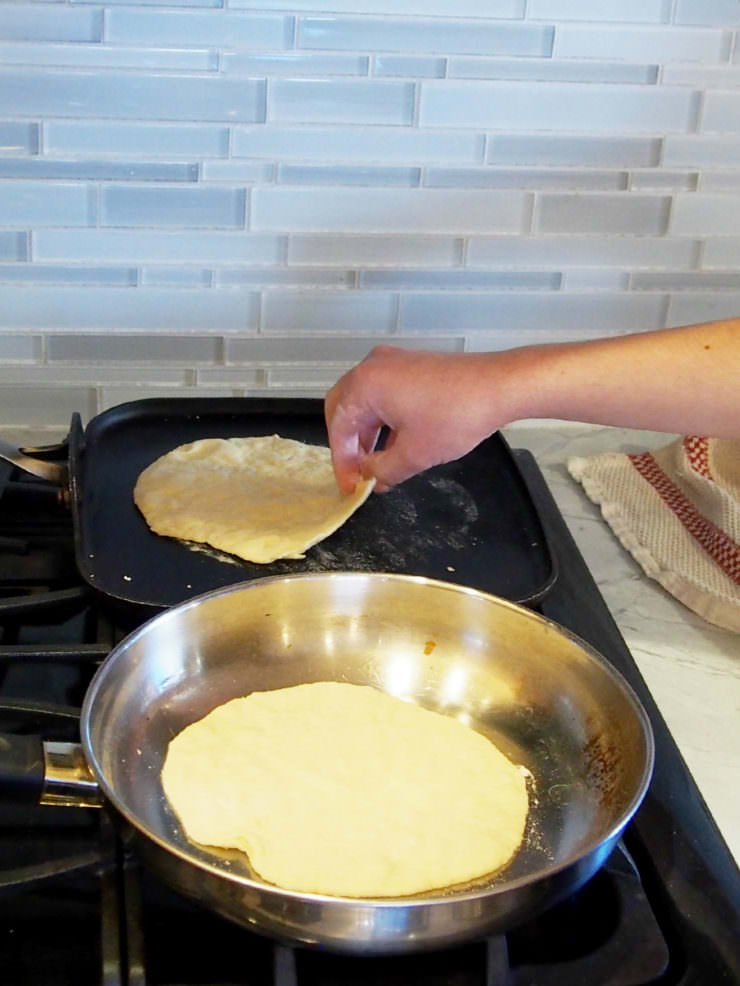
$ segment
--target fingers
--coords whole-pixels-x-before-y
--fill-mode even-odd
[[[437,354],[412,353],[388,346],[376,348],[332,387],[325,398],[325,415],[335,474],[340,490],[350,492],[360,478],[375,478],[378,493],[388,489],[432,464],[430,451],[439,444],[438,376],[446,372],[446,365]],[[384,425],[391,431],[384,451],[374,451],[380,430]]]
[[[325,402],[325,417],[332,455],[332,461],[338,486],[345,493],[351,493],[360,479],[366,478],[362,465],[368,453],[374,449],[382,423],[374,413],[356,406],[342,403],[341,381],[327,395]]]
[[[360,467],[361,453],[358,440],[356,435],[349,435],[340,439],[334,438],[331,443],[332,462],[337,483],[341,491],[346,494],[352,493],[357,484],[363,477]]]

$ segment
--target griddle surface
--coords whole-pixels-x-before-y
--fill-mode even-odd
[[[554,567],[545,536],[522,475],[503,437],[494,435],[461,460],[428,470],[385,494],[373,494],[342,528],[308,551],[305,558],[258,565],[219,552],[152,533],[133,502],[132,491],[139,473],[160,455],[181,444],[203,438],[274,435],[326,446],[322,401],[295,399],[209,399],[139,400],[104,412],[88,424],[78,456],[72,453],[72,468],[77,476],[78,565],[84,578],[98,591],[116,599],[160,609],[217,587],[259,577],[310,571],[378,571],[419,575],[469,585],[519,602],[534,603],[547,591],[554,578]]]

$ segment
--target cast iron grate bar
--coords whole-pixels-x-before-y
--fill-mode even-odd
[[[20,699],[5,698],[0,701],[0,717],[7,718],[23,725],[29,725],[37,728],[47,724],[74,723],[78,724],[80,719],[80,708],[53,703],[37,702]]]
[[[25,891],[49,881],[80,875],[90,871],[95,871],[104,862],[104,853],[99,847],[78,853],[75,853],[65,857],[17,867],[0,872],[0,892]]]
[[[51,590],[44,592],[37,592],[0,599],[0,621],[11,620],[23,621],[41,615],[51,618],[62,619],[67,615],[72,615],[89,601],[89,596],[87,590],[81,586],[57,590]]]
[[[146,986],[147,980],[145,961],[145,948],[143,924],[143,909],[140,883],[136,860],[131,852],[124,847],[122,851],[122,888],[125,919],[124,927],[127,986]]]
[[[507,941],[505,935],[494,935],[487,939],[485,945],[485,986],[510,986],[511,980],[510,975],[511,969],[509,958]]]
[[[101,823],[100,837],[101,845],[105,847],[107,864],[99,870],[100,898],[100,949],[102,965],[101,972],[101,986],[127,986],[125,970],[125,930],[123,924],[124,917],[121,905],[121,870],[119,850],[113,827],[108,818],[104,817]]]
[[[273,986],[299,986],[296,964],[296,956],[295,949],[287,945],[276,944],[273,951]]]
[[[31,661],[38,663],[61,664],[80,664],[85,665],[98,662],[106,658],[113,645],[108,642],[85,644],[53,645],[18,644],[12,645],[0,645],[0,662]]]

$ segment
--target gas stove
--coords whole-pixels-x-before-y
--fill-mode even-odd
[[[656,771],[644,802],[602,870],[570,898],[506,934],[452,948],[413,955],[370,957],[341,955],[278,943],[231,923],[168,889],[146,870],[128,844],[125,830],[107,810],[0,804],[0,966],[3,984],[121,984],[242,984],[246,986],[330,986],[416,984],[511,986],[645,986],[649,984],[740,984],[740,875],[607,609],[530,453],[515,449],[514,457],[529,486],[558,574],[536,607],[592,644],[630,681],[650,716],[656,740]],[[48,740],[77,741],[79,708],[92,674],[114,644],[135,626],[137,617],[109,609],[77,572],[71,515],[54,488],[0,462],[0,728],[1,732],[40,733]]]

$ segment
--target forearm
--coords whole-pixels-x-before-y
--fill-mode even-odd
[[[740,321],[733,320],[585,342],[521,347],[493,353],[444,354],[379,347],[336,383],[326,397],[325,412],[336,475],[340,488],[349,493],[361,475],[374,476],[381,491],[431,466],[458,458],[499,428],[523,418],[553,418],[682,434],[704,434],[716,437],[740,437]],[[384,451],[372,451],[381,425],[390,430]]]
[[[509,373],[502,379],[500,365],[494,372],[504,390],[505,416],[511,420],[528,417],[553,418],[677,433],[707,434],[717,437],[740,437],[740,319],[590,341],[523,348],[492,356],[509,363]]]

